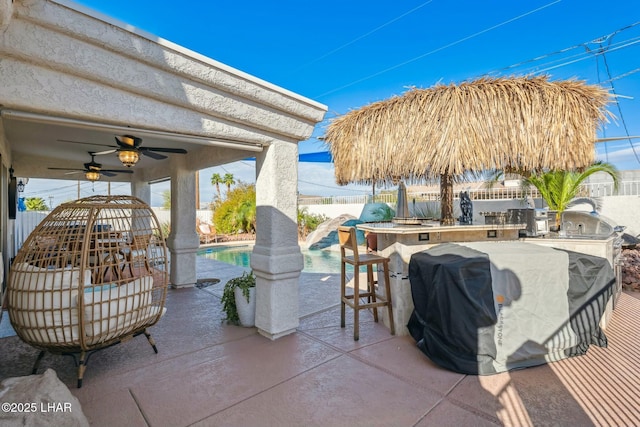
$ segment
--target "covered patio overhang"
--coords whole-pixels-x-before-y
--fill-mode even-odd
[[[150,203],[150,183],[171,179],[171,232],[168,241],[172,261],[170,279],[174,287],[192,286],[196,283],[195,263],[199,240],[195,230],[196,170],[256,156],[257,233],[252,265],[258,280],[256,326],[263,335],[273,338],[293,332],[298,324],[298,278],[303,264],[297,240],[297,143],[310,137],[316,123],[322,120],[328,107],[68,1],[61,0],[15,1],[1,0],[0,8],[0,135],[2,222],[2,250],[6,268],[13,252],[7,192],[10,168],[17,177],[68,179],[65,171],[51,168],[80,168],[92,159],[90,154],[117,148],[115,138],[130,134],[142,139],[142,147],[186,150],[187,154],[166,153],[166,159],[156,159],[142,155],[130,173],[121,173],[105,179],[131,183],[131,194]],[[103,169],[125,169],[115,153],[96,156]]]

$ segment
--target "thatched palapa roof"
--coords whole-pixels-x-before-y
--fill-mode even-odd
[[[459,84],[438,85],[428,89],[412,89],[404,94],[360,108],[335,119],[329,124],[325,137],[334,160],[336,180],[338,184],[382,182],[391,182],[399,178],[407,180],[430,179],[445,175],[461,176],[465,173],[496,169],[536,170],[541,169],[576,169],[594,163],[596,134],[599,124],[607,120],[610,114],[605,108],[610,101],[609,93],[601,87],[575,80],[551,81],[546,77],[513,77],[509,78],[484,78]]]

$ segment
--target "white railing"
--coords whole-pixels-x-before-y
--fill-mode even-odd
[[[26,211],[24,212],[17,212],[15,222],[14,246],[16,251],[20,248],[28,236],[49,213],[49,211]]]
[[[379,194],[374,197],[370,195],[333,196],[323,196],[299,198],[298,202],[300,206],[311,205],[354,204],[362,204],[374,202],[387,203],[394,202],[396,198],[396,194],[383,193],[385,194]]]
[[[361,204],[374,202],[387,203],[395,203],[397,198],[396,193],[381,193],[374,196],[368,195],[338,196],[312,197],[299,198],[299,206],[318,205],[347,204]],[[521,187],[484,188],[467,190],[472,200],[508,200],[523,199],[529,194],[534,198],[540,197],[539,193],[534,187],[525,192]],[[586,183],[582,185],[585,196],[598,197],[617,195],[623,196],[632,195],[640,195],[640,181],[624,181],[619,183],[619,188],[616,193],[612,182],[598,183]],[[424,201],[435,201],[440,200],[439,190],[423,192],[409,192],[407,196],[409,200]],[[459,192],[454,192],[454,199],[459,199]]]
[[[340,196],[312,197],[307,197],[299,199],[299,206],[318,205],[347,204],[362,204],[375,202],[380,203],[395,203],[397,198],[397,193],[382,193],[374,196],[368,195]],[[535,188],[533,188],[527,192],[518,187],[505,187],[507,188],[478,189],[467,190],[472,200],[505,200],[522,199],[528,194],[535,198],[540,196]],[[440,200],[440,194],[439,190],[434,190],[425,192],[408,192],[407,196],[408,200],[425,201],[436,201]],[[454,199],[459,199],[459,191],[454,193]]]
[[[622,181],[619,184],[618,192],[614,191],[614,187],[613,182],[599,183],[589,183],[583,184],[583,188],[587,191],[590,197],[600,197],[616,195],[621,196],[629,196],[640,195],[640,181]]]

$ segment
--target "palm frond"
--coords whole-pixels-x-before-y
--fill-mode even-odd
[[[619,175],[617,169],[611,164],[603,162],[597,162],[579,171],[554,170],[533,174],[523,180],[536,187],[547,204],[550,209],[561,212],[567,209],[572,201],[578,196],[582,185],[587,178],[597,172],[604,172],[610,175],[614,181],[614,187],[617,192],[619,181]]]

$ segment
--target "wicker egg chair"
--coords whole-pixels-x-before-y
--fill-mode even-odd
[[[157,323],[165,311],[169,264],[163,235],[158,220],[151,208],[141,200],[131,196],[93,196],[57,206],[29,235],[12,263],[7,288],[8,311],[11,323],[17,334],[23,341],[41,350],[33,369],[34,375],[46,351],[56,354],[72,355],[78,367],[78,387],[82,387],[82,380],[89,357],[93,352],[124,341],[134,336],[144,334],[157,354],[157,348],[147,329]]]

